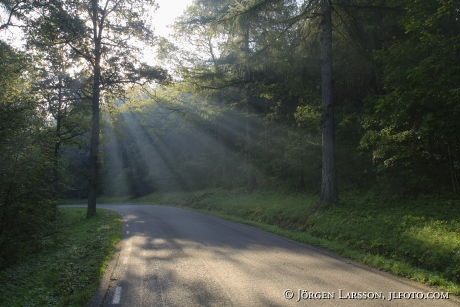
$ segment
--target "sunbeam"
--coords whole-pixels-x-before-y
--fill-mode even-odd
[[[136,107],[121,106],[119,112],[107,119],[106,135],[108,140],[106,146],[106,192],[133,197],[138,197],[161,190],[183,190],[212,187],[235,187],[247,185],[250,180],[265,176],[264,171],[254,163],[253,145],[247,144],[257,139],[258,134],[254,131],[264,126],[262,120],[244,113],[223,108],[211,118],[204,119],[199,108],[205,108],[199,104],[183,103],[179,108],[161,104],[152,100]]]

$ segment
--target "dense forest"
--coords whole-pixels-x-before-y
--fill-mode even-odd
[[[0,32],[22,29],[25,43],[21,48],[0,40],[0,267],[9,263],[10,257],[24,248],[19,242],[37,237],[50,230],[48,224],[55,219],[56,198],[88,198],[88,216],[95,212],[96,196],[121,196],[135,198],[164,190],[195,190],[213,187],[229,189],[282,189],[323,195],[326,176],[333,185],[330,198],[324,198],[327,206],[339,199],[342,191],[371,191],[376,194],[412,198],[422,195],[446,195],[457,199],[460,188],[460,0],[334,0],[195,0],[175,24],[175,38],[157,37],[152,29],[156,22],[148,17],[154,1],[117,0],[107,1],[59,1],[1,0],[2,14]],[[325,161],[324,151],[331,153]]]

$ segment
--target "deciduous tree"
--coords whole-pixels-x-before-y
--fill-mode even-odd
[[[106,1],[90,0],[92,1],[72,1],[52,2],[44,4],[35,3],[35,14],[28,14],[28,23],[34,30],[38,29],[42,36],[48,37],[48,43],[65,45],[71,51],[75,57],[84,61],[78,67],[89,72],[92,85],[90,95],[92,112],[89,161],[88,218],[96,213],[96,199],[98,191],[99,146],[101,106],[107,99],[108,95],[122,94],[126,84],[144,82],[148,80],[164,80],[168,78],[165,70],[155,67],[151,67],[141,62],[142,48],[155,40],[148,19],[148,12],[155,8],[155,1],[104,0]],[[37,11],[41,16],[35,19]]]

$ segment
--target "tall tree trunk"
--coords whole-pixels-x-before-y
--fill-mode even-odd
[[[452,153],[450,144],[448,142],[447,146],[448,156],[449,169],[451,177],[452,191],[454,194],[458,194],[460,191],[460,186],[457,174],[455,167],[454,157]]]
[[[253,161],[253,152],[252,125],[251,118],[250,101],[251,97],[249,89],[249,84],[251,80],[250,63],[249,65],[250,59],[249,25],[247,21],[245,21],[242,26],[243,34],[244,66],[244,87],[245,113],[245,149],[246,171],[246,187],[249,192],[253,192],[257,185],[257,180],[254,169],[252,165]]]
[[[99,141],[100,119],[100,107],[99,103],[100,97],[100,77],[101,73],[100,66],[100,54],[98,60],[97,57],[94,69],[93,81],[92,106],[92,116],[91,137],[90,142],[89,165],[89,175],[88,198],[87,217],[95,216],[96,211],[96,201],[98,186],[98,169],[99,165],[98,161],[99,151]]]
[[[92,121],[89,158],[89,175],[88,196],[87,217],[93,217],[96,213],[96,202],[98,187],[98,174],[99,162],[98,164],[99,148],[100,120],[100,97],[101,75],[102,43],[102,34],[103,24],[98,22],[98,13],[99,9],[97,0],[92,0],[92,11],[93,33],[94,52],[92,98]]]
[[[323,120],[322,145],[322,174],[321,193],[320,200],[321,204],[326,205],[337,202],[337,197],[335,169],[335,161],[334,118],[334,114],[332,90],[332,9],[330,0],[323,0],[321,1],[323,19],[321,25],[321,52],[322,62],[321,66],[322,88]]]
[[[56,139],[54,149],[53,174],[53,180],[54,196],[58,198],[60,182],[59,173],[59,159],[61,143],[62,125],[62,115],[63,95],[63,72],[60,68],[58,78],[58,102],[57,111],[55,117],[56,122],[55,135]]]

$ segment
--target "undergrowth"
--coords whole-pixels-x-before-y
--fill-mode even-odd
[[[86,208],[59,208],[59,218],[57,232],[50,236],[43,238],[41,251],[5,269],[0,272],[0,306],[84,306],[94,294],[100,279],[114,250],[116,244],[121,238],[121,220],[117,214],[108,210],[98,209],[95,217],[86,220]]]

